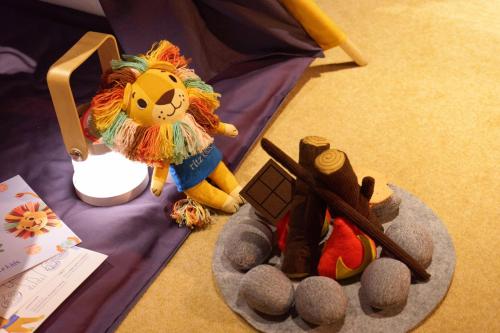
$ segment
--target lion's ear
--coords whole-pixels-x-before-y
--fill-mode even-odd
[[[122,107],[121,105],[122,110],[127,110],[130,104],[130,100],[132,92],[132,85],[129,83],[127,83],[124,90],[123,98],[122,103]]]

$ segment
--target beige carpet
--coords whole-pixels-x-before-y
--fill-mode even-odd
[[[343,63],[350,61],[340,50],[334,50],[308,70],[265,135],[293,156],[297,156],[299,138],[308,135],[319,135],[329,138],[334,146],[346,151],[354,164],[367,166],[386,173],[392,182],[415,194],[428,204],[445,222],[454,241],[457,254],[457,265],[453,283],[444,302],[416,331],[421,332],[500,332],[500,219],[499,200],[500,180],[497,165],[500,161],[500,2],[484,0],[423,0],[415,1],[369,0],[357,1],[319,0],[320,4],[360,47],[370,60],[368,67],[359,68]],[[230,311],[217,292],[211,273],[211,255],[219,232],[227,218],[221,217],[210,229],[192,234],[169,264],[126,318],[117,332],[240,332],[253,331],[244,321]],[[258,147],[251,151],[237,174],[242,183],[247,182],[269,157]]]

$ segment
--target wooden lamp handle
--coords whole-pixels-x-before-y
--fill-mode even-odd
[[[97,51],[99,58],[102,71],[104,72],[111,69],[111,60],[120,58],[116,40],[112,35],[95,32],[87,32],[81,39],[58,60],[50,68],[47,75],[47,82],[61,130],[64,143],[67,151],[74,160],[85,160],[88,155],[88,149],[84,135],[81,127],[77,109],[70,84],[70,76],[78,67]]]

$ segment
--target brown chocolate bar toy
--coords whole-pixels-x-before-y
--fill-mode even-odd
[[[269,223],[274,224],[283,217],[290,208],[292,201],[292,196],[295,180],[273,160],[269,160],[253,178],[248,183],[241,191],[240,195],[252,205],[262,217],[266,219]]]

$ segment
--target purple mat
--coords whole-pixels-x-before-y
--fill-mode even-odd
[[[23,2],[5,1],[0,5],[2,12],[0,46],[8,46],[19,50],[38,62],[34,74],[0,75],[0,181],[20,174],[83,240],[82,246],[109,255],[108,260],[42,325],[39,332],[106,332],[114,329],[188,235],[189,231],[170,222],[163,212],[163,207],[178,198],[174,185],[169,183],[159,200],[146,192],[128,204],[114,207],[100,208],[90,206],[77,199],[71,183],[72,165],[64,148],[45,80],[48,67],[56,60],[88,30],[115,33],[125,53],[144,52],[152,42],[161,38],[169,39],[178,44],[201,76],[210,81],[222,95],[222,106],[218,112],[223,121],[235,123],[241,133],[237,139],[216,138],[217,142],[230,166],[237,165],[312,59],[320,54],[320,50],[277,2],[264,0],[250,2],[241,0],[225,1],[210,0],[190,1],[106,1],[101,2],[109,20],[55,7],[34,1]],[[78,102],[88,101],[96,89],[99,78],[97,63],[94,59],[74,74],[71,82]]]

